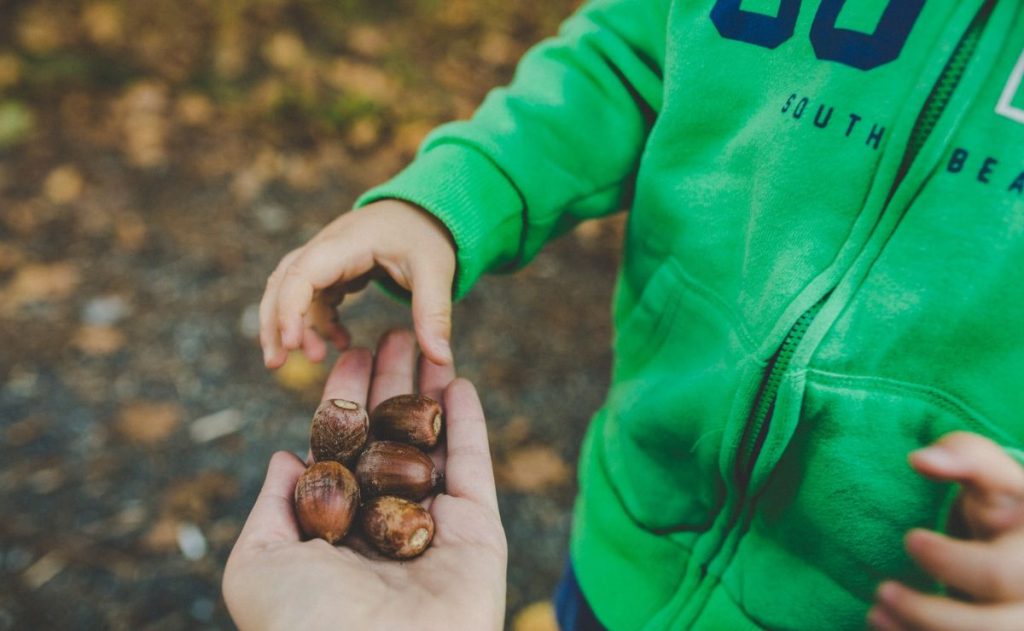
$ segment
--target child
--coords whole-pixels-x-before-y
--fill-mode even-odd
[[[427,138],[415,162],[283,260],[269,281],[261,308],[261,341],[269,368],[281,366],[288,350],[301,347],[315,360],[326,354],[319,332],[344,347],[347,336],[330,314],[345,290],[381,270],[411,294],[416,333],[425,355],[438,364],[449,363],[450,298],[465,295],[482,273],[523,266],[547,242],[583,220],[630,208],[615,305],[615,357],[611,392],[591,423],[583,452],[568,579],[601,624],[614,629],[862,628],[866,614],[878,629],[1024,628],[1024,470],[1008,456],[1024,441],[1024,230],[1024,0],[780,1],[777,12],[737,0],[594,0],[522,60],[513,84],[490,94],[472,120],[443,126]],[[960,540],[928,531],[949,528]]]

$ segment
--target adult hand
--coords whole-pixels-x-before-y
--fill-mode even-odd
[[[959,597],[922,594],[895,581],[883,582],[877,593],[875,606],[868,615],[873,628],[884,630],[985,631],[1016,630],[1024,628],[1024,469],[997,444],[976,434],[957,432],[944,437],[931,446],[911,454],[910,463],[919,473],[935,480],[960,483],[961,489],[955,505],[953,522],[961,525],[963,538],[956,538],[923,529],[910,530],[905,542],[908,553],[921,567]]]
[[[446,413],[447,439],[434,456],[446,470],[446,491],[428,504],[437,529],[431,547],[415,560],[399,562],[357,552],[349,547],[334,547],[322,540],[302,541],[293,510],[293,491],[305,464],[291,453],[279,452],[272,457],[264,486],[231,553],[224,574],[223,593],[232,617],[240,629],[473,629],[500,629],[504,615],[507,559],[506,542],[499,516],[483,412],[474,387],[467,380],[454,380],[454,369],[419,361],[418,391],[442,401]],[[416,362],[414,337],[406,331],[388,334],[381,343],[371,379],[372,354],[362,348],[344,352],[328,377],[324,399],[343,398],[373,407],[385,398],[413,391]]]

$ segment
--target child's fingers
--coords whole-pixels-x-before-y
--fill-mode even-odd
[[[1008,631],[1020,629],[1020,622],[1024,613],[1024,605],[1019,604],[1005,605],[982,605],[962,602],[945,597],[920,593],[892,580],[881,585],[876,595],[877,603],[892,617],[896,618],[904,628],[934,631],[975,631],[982,629],[989,631]]]
[[[303,340],[302,344],[303,350],[306,356],[310,361],[318,363],[322,361],[326,356],[327,349],[325,343],[318,333],[311,328],[306,328],[303,333]]]
[[[960,506],[966,520],[976,535],[993,536],[1012,528],[1024,527],[1024,468],[1019,464],[997,444],[981,436],[965,432],[955,432],[945,436],[932,446],[912,453],[910,459],[912,466],[921,473],[935,479],[959,482],[963,487]]]
[[[293,250],[284,257],[268,278],[259,308],[260,332],[260,341],[264,356],[265,365],[269,368],[277,368],[284,363],[287,354],[281,344],[277,319],[277,303],[280,286],[284,271],[298,256],[301,250]]]
[[[453,360],[450,344],[452,306],[451,301],[452,284],[454,273],[454,262],[446,259],[431,259],[415,263],[411,268],[412,310],[416,334],[424,354],[433,362],[442,365],[451,364]]]
[[[319,239],[307,245],[283,272],[276,305],[278,324],[283,345],[290,349],[297,348],[301,343],[304,320],[317,290],[327,288],[336,283],[354,279],[370,271],[374,266],[373,256],[364,243],[360,243],[357,236],[347,232],[334,237]]]
[[[347,330],[338,320],[337,307],[344,297],[344,293],[338,292],[329,292],[325,290],[316,294],[311,305],[307,319],[310,325],[322,336],[328,340],[340,351],[346,349],[351,340]]]
[[[907,551],[923,569],[942,583],[984,602],[1006,602],[1024,599],[1024,566],[1019,561],[1024,555],[1024,537],[1011,537],[994,542],[960,541],[929,530],[916,529],[909,532],[906,538]]]
[[[953,432],[943,437],[931,446],[912,452],[910,456],[911,464],[920,472],[932,478],[958,482],[990,492],[1024,493],[1024,469],[997,444],[979,435],[967,432]]]

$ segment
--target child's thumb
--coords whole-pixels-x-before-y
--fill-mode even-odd
[[[414,265],[412,269],[412,309],[415,332],[424,355],[435,364],[444,365],[451,364],[453,360],[450,344],[452,307],[451,303],[452,283],[454,270],[452,266],[436,261],[426,264]]]

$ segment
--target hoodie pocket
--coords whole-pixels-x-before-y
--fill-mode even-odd
[[[705,530],[723,501],[724,486],[719,467],[721,447],[736,385],[748,352],[732,318],[714,302],[707,292],[690,281],[673,260],[658,267],[617,336],[614,380],[605,409],[607,416],[601,438],[606,472],[626,511],[640,526],[656,532]]]
[[[907,461],[908,452],[929,444],[951,431],[962,430],[993,436],[992,430],[952,399],[938,391],[916,385],[866,377],[851,377],[811,370],[807,374],[797,427],[756,499],[749,529],[724,579],[731,593],[742,595],[744,609],[771,628],[810,629],[860,629],[878,583],[886,579],[898,580],[921,589],[932,590],[937,586],[905,555],[902,538],[913,527],[935,528],[953,485],[933,482],[913,472]],[[788,580],[776,580],[782,572]]]

